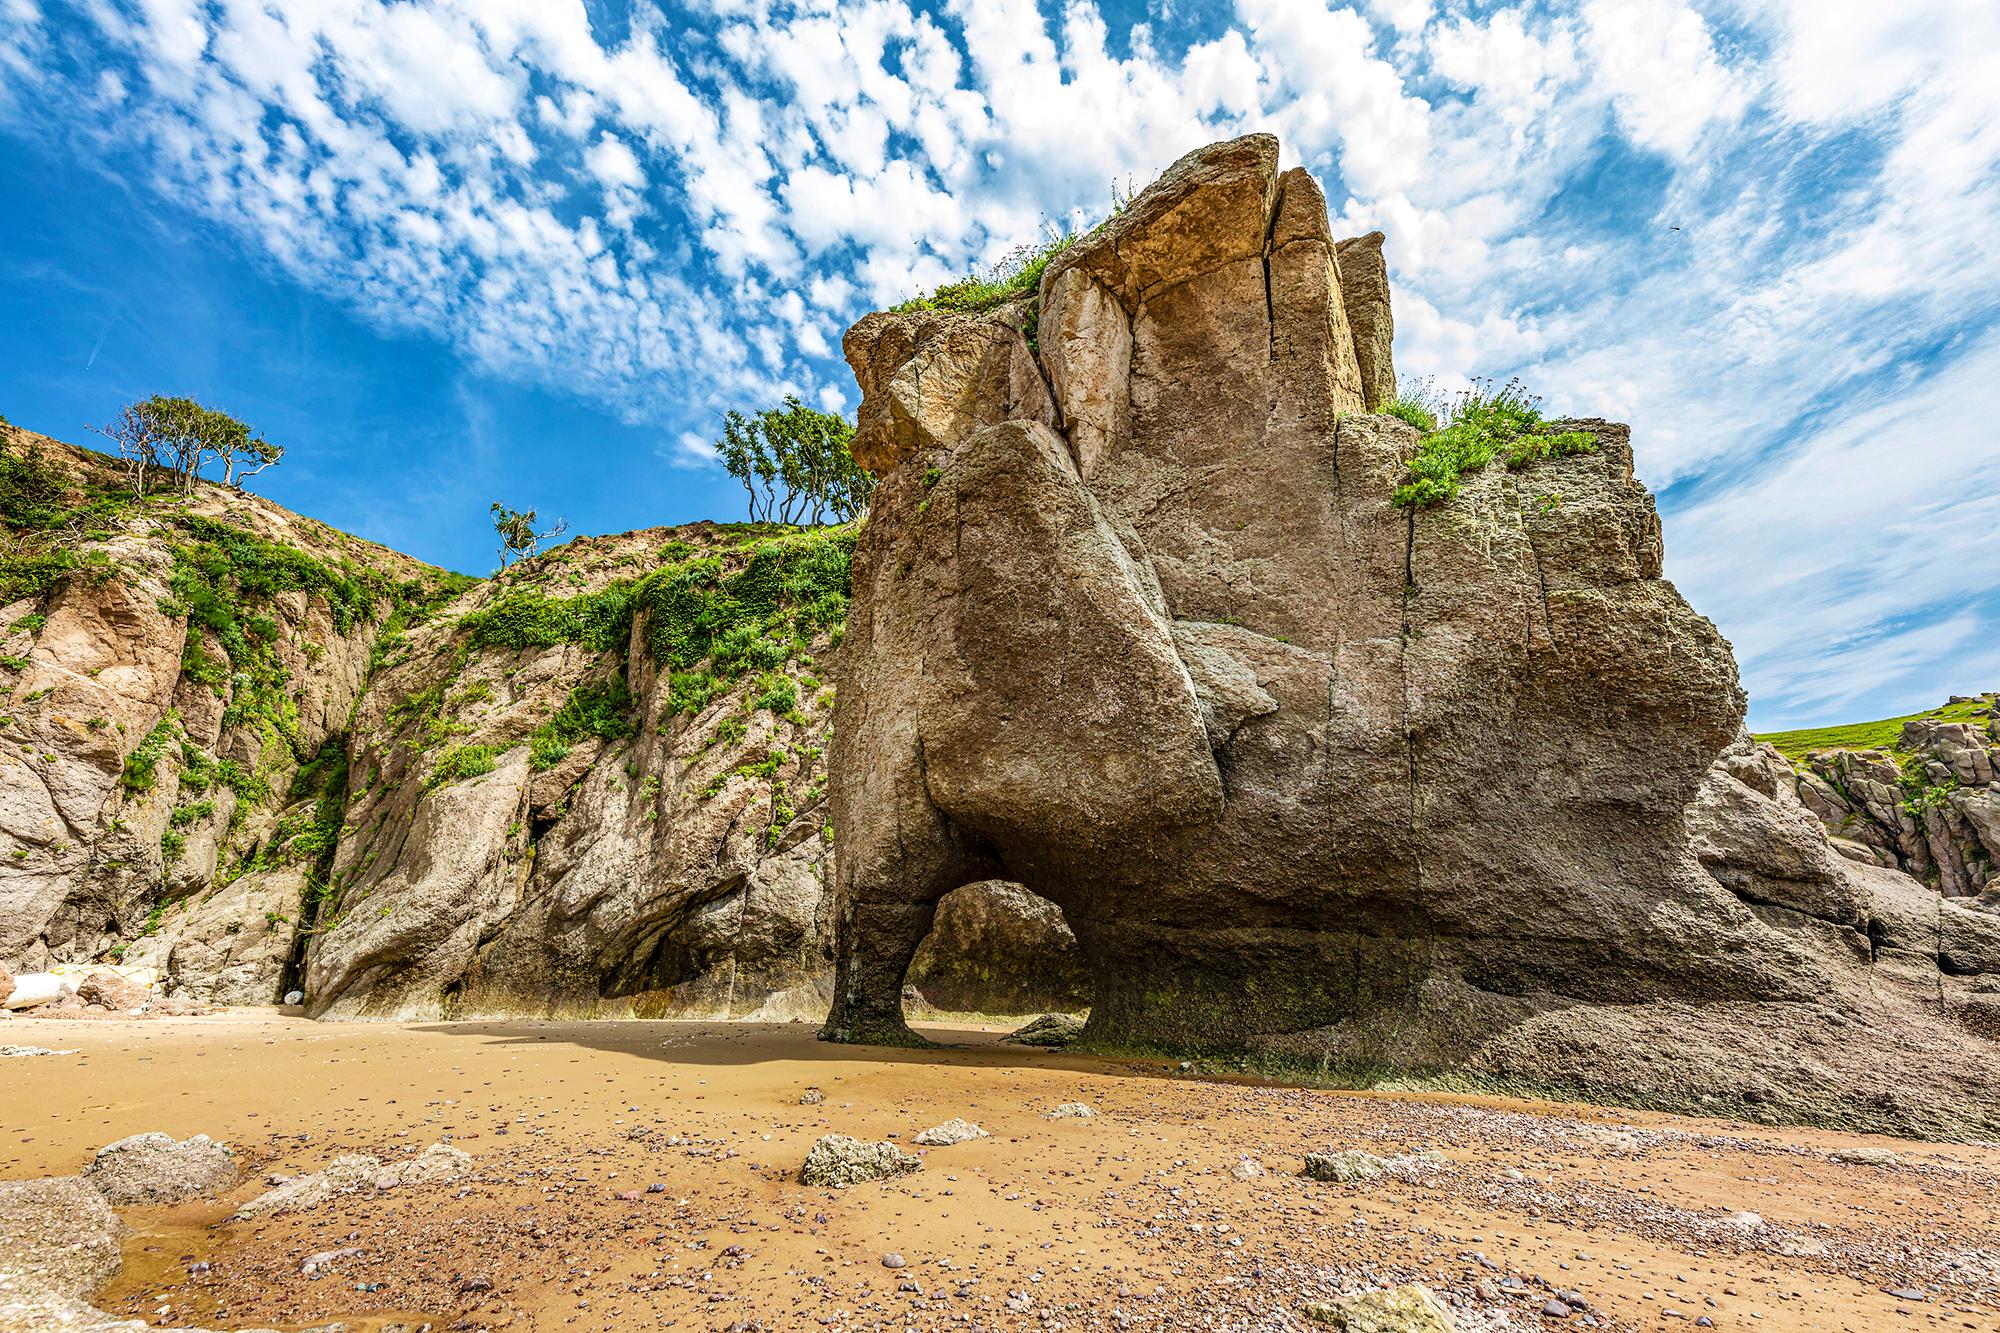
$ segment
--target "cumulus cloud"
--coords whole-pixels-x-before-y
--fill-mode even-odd
[[[837,337],[850,319],[1104,213],[1114,194],[1210,139],[1268,129],[1326,179],[1338,229],[1385,229],[1397,287],[1400,365],[1447,379],[1526,372],[1557,408],[1630,417],[1643,476],[1661,490],[1677,571],[1743,650],[1752,691],[1793,712],[1873,699],[1914,705],[1991,640],[2000,574],[1977,524],[1993,522],[1992,426],[1951,421],[1949,404],[2000,368],[1986,336],[2000,310],[2000,10],[1982,0],[1899,6],[1844,0],[1742,6],[1719,0],[1556,0],[1474,7],[1423,0],[1236,0],[1225,14],[1156,2],[1145,25],[1115,26],[1095,1],[694,0],[678,10],[580,0],[98,0],[75,6],[0,0],[0,118],[9,132],[39,134],[236,234],[248,250],[379,323],[450,342],[483,371],[556,386],[660,427],[664,463],[708,467],[714,413],[793,392],[830,406],[852,403]]]

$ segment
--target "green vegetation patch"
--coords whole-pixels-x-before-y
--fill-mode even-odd
[[[126,758],[120,778],[120,785],[130,792],[147,792],[155,785],[159,761],[177,744],[182,724],[177,713],[170,708],[160,722],[156,724]]]
[[[490,773],[497,768],[502,747],[490,745],[462,745],[449,748],[442,753],[425,782],[425,791],[431,791],[452,783]]]
[[[1035,295],[1049,262],[1089,233],[1072,232],[1036,245],[1021,247],[1007,255],[984,276],[975,273],[943,285],[926,296],[913,298],[891,307],[891,314],[929,310],[971,314],[984,313],[1019,297]]]
[[[1447,501],[1459,493],[1463,477],[1500,457],[1514,470],[1544,458],[1597,452],[1597,441],[1587,432],[1559,430],[1541,415],[1538,398],[1527,394],[1517,379],[1495,390],[1488,381],[1476,380],[1473,387],[1447,400],[1430,389],[1428,381],[1409,382],[1383,411],[1425,431],[1416,455],[1407,463],[1406,481],[1395,489],[1391,502],[1398,507],[1422,508]]]
[[[593,737],[610,742],[634,734],[635,728],[631,720],[632,696],[622,675],[598,685],[582,685],[572,690],[560,709],[530,735],[530,770],[542,771],[555,766],[565,758],[573,746]]]
[[[771,671],[807,652],[815,635],[843,627],[850,590],[854,528],[844,526],[776,532],[679,560],[635,581],[621,580],[594,594],[555,599],[533,589],[511,592],[459,622],[470,647],[539,648],[571,643],[599,652],[623,651],[636,621],[644,620],[646,648],[656,663],[671,672],[670,699],[676,711],[696,712],[720,691],[722,683],[750,670]]]
[[[1874,721],[1819,728],[1802,729],[1757,735],[1754,739],[1771,744],[1796,766],[1804,764],[1812,753],[1840,750],[1895,750],[1900,740],[1904,724],[1913,721],[1930,720],[1980,723],[1989,721],[1987,714],[1996,706],[1990,698],[1945,705],[1919,713]]]

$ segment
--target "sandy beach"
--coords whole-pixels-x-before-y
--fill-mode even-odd
[[[1450,1308],[1460,1327],[1859,1329],[2000,1327],[2000,1148],[1915,1143],[1588,1107],[1304,1090],[1193,1079],[1167,1066],[1112,1062],[999,1045],[997,1028],[926,1028],[946,1048],[910,1051],[828,1046],[810,1027],[635,1022],[324,1025],[265,1011],[143,1022],[8,1021],[5,1041],[76,1053],[0,1061],[0,1179],[77,1173],[99,1146],[141,1131],[210,1135],[234,1146],[246,1171],[223,1199],[129,1211],[124,1272],[96,1300],[109,1313],[165,1326],[397,1329],[1306,1328],[1302,1304],[1368,1285],[1420,1280]],[[394,1160],[446,1141],[472,1154],[473,1170],[459,1181],[347,1195],[306,1211],[229,1221],[271,1178],[316,1170],[348,1151]],[[799,1167],[816,1138],[828,1132],[896,1142],[923,1155],[918,1173],[837,1191],[800,1185]],[[1377,1179],[1334,1184],[1301,1177],[1303,1154],[1357,1148],[1392,1161]],[[918,1132],[955,1116],[991,1135],[949,1147],[911,1148]],[[1085,1102],[1096,1116],[1050,1120],[1050,1109]],[[351,1250],[304,1273],[310,1256]]]

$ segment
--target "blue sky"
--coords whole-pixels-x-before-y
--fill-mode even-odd
[[[243,416],[292,452],[257,484],[280,502],[455,569],[490,569],[489,501],[534,507],[590,533],[739,513],[740,494],[705,453],[721,411],[797,393],[851,409],[838,335],[855,318],[1104,207],[1199,142],[1265,128],[1325,181],[1338,228],[1388,232],[1401,368],[1449,383],[1522,374],[1554,410],[1631,420],[1641,477],[1661,496],[1672,578],[1735,644],[1760,728],[1902,712],[2000,682],[2000,429],[1988,407],[2000,372],[2000,8],[1981,0],[1886,6],[1875,0],[1581,0],[1508,6],[1421,0],[1238,0],[1228,5],[874,0],[858,4],[516,0],[0,0],[0,409],[16,422],[80,443],[124,401],[156,391],[192,394]]]

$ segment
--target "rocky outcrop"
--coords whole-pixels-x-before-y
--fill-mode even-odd
[[[332,864],[329,902],[308,947],[303,989],[309,1013],[324,1017],[414,1017],[502,1012],[800,1016],[823,1008],[827,955],[822,886],[825,744],[831,704],[817,664],[844,616],[849,536],[843,531],[766,531],[710,525],[577,541],[476,589],[432,623],[412,629],[391,654],[357,707],[348,826]]]
[[[1337,1077],[1426,1076],[1951,1133],[2000,1125],[1988,1048],[1938,1002],[1937,967],[1903,987],[1870,951],[1877,898],[1817,841],[1809,819],[1760,788],[1766,757],[1737,751],[1744,702],[1727,644],[1661,577],[1661,529],[1621,425],[1574,421],[1588,447],[1570,456],[1468,473],[1456,498],[1422,509],[1391,502],[1420,437],[1402,421],[1365,412],[1387,390],[1389,317],[1376,242],[1335,243],[1319,188],[1304,171],[1278,172],[1276,141],[1258,135],[1190,154],[1111,222],[1052,258],[1036,292],[989,315],[870,315],[844,344],[865,394],[854,450],[884,472],[854,558],[854,605],[838,666],[830,793],[837,840],[837,971],[828,1038],[910,1043],[900,1006],[907,970],[945,895],[970,881],[1007,878],[1062,907],[1095,990],[1085,1041],[1098,1047],[1246,1051]]]
[[[1889,748],[1835,749],[1809,753],[1796,780],[1799,797],[1825,827],[1837,850],[1853,860],[1895,868],[1928,884],[1947,898],[1991,896],[2000,901],[2000,695],[1956,698],[1937,712],[1947,716],[1918,718],[1904,723],[1900,738]]]
[[[204,957],[173,960],[171,942],[190,938],[189,919],[200,919],[208,941],[267,923],[223,915],[211,905],[218,892],[246,893],[283,858],[279,842],[301,815],[294,793],[315,759],[343,750],[348,717],[383,622],[416,613],[451,583],[441,571],[306,519],[244,492],[202,483],[191,493],[132,499],[111,460],[27,432],[0,427],[0,512],[8,551],[0,560],[0,684],[7,696],[0,724],[0,959],[19,970],[129,956],[161,967],[163,985],[205,998],[217,977]],[[291,948],[290,931],[242,988],[264,1002],[276,999]],[[295,919],[300,903],[295,892],[282,915]]]

